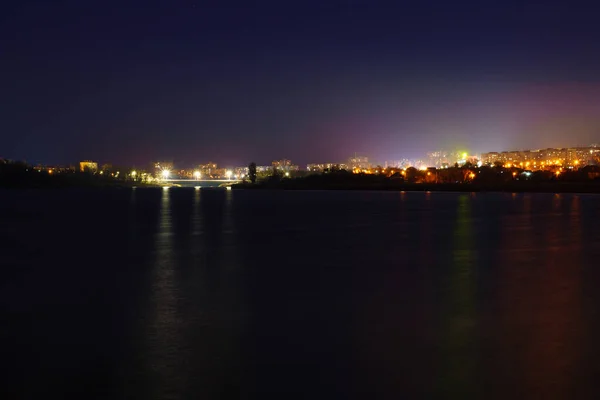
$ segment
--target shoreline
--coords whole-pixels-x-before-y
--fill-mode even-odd
[[[543,193],[550,194],[554,193],[583,194],[600,194],[600,183],[581,183],[577,182],[543,183],[536,183],[532,184],[528,182],[524,184],[490,185],[462,184],[410,184],[388,185],[317,185],[279,184],[258,184],[254,185],[246,184],[240,184],[231,186],[233,190],[286,190],[293,191],[297,190],[332,191],[385,191],[408,192],[430,192],[479,193]]]

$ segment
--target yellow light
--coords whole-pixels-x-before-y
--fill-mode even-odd
[[[48,171],[49,174],[52,174],[53,172],[52,168],[51,170],[50,168]]]
[[[518,174],[515,172],[512,173],[513,177],[514,177]]]
[[[134,169],[132,172],[131,170],[131,176],[134,177],[138,174],[137,173]]]
[[[579,163],[579,160],[575,160],[574,163],[576,165],[580,164]]]
[[[170,175],[170,171],[167,169],[163,169],[161,173],[161,174],[163,178],[164,179],[168,179]]]
[[[430,176],[431,174],[431,172],[427,172],[427,175]]]
[[[285,176],[288,177],[290,176],[290,173],[289,172],[285,172]]]
[[[475,177],[475,174],[474,173],[470,173],[469,177],[472,179],[476,178]]]
[[[465,152],[462,153],[462,158],[465,159],[467,158],[468,154]]]
[[[197,170],[193,172],[193,175],[195,179],[199,179],[201,176],[201,172]]]
[[[505,168],[511,168],[512,164],[511,166],[511,163],[507,163],[505,166]]]
[[[228,170],[225,174],[228,179],[230,179],[232,175],[232,171]]]

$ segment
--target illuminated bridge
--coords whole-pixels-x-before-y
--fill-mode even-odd
[[[231,185],[237,183],[241,182],[241,180],[235,180],[221,179],[223,180],[215,179],[211,180],[183,179],[163,179],[162,183],[166,184],[170,184],[183,187],[214,187],[226,187]]]

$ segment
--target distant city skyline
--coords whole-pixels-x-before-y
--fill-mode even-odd
[[[463,151],[466,149],[438,149],[414,158],[402,157],[386,160],[375,159],[363,153],[356,152],[345,159],[340,160],[326,159],[317,162],[304,164],[295,162],[287,158],[273,159],[269,162],[256,162],[260,172],[274,167],[289,170],[321,170],[332,166],[345,167],[349,169],[380,166],[385,167],[414,166],[421,167],[425,166],[433,167],[476,160],[485,163],[492,163],[497,160],[508,162],[525,155],[524,161],[539,154],[543,154],[548,150],[553,150],[553,154],[563,154],[568,160],[582,159],[581,154],[593,149],[596,156],[600,153],[600,145],[596,143],[582,146],[578,145],[554,148],[540,147],[528,149],[492,150],[478,153]],[[127,163],[115,164],[108,160],[102,160],[82,159],[82,161],[63,163],[35,163],[23,159],[31,165],[60,166],[79,165],[81,170],[84,165],[92,169],[100,169],[111,166],[134,168],[142,170],[165,167],[169,170],[192,170],[209,171],[213,169],[237,169],[246,168],[249,163],[229,164],[223,164],[213,161],[198,160],[194,162],[185,164],[166,158],[162,160],[154,160],[150,162],[139,164]],[[573,154],[579,154],[576,158]]]

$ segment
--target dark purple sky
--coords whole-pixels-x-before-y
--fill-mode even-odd
[[[212,160],[224,164],[266,163],[283,156],[299,163],[342,160],[355,151],[382,160],[415,157],[439,147],[468,149],[472,152],[600,143],[600,30],[598,6],[570,1],[347,1],[107,0],[14,0],[0,11],[0,157],[47,163],[70,163],[84,158],[117,164],[144,164],[156,159],[169,159],[184,165]]]

